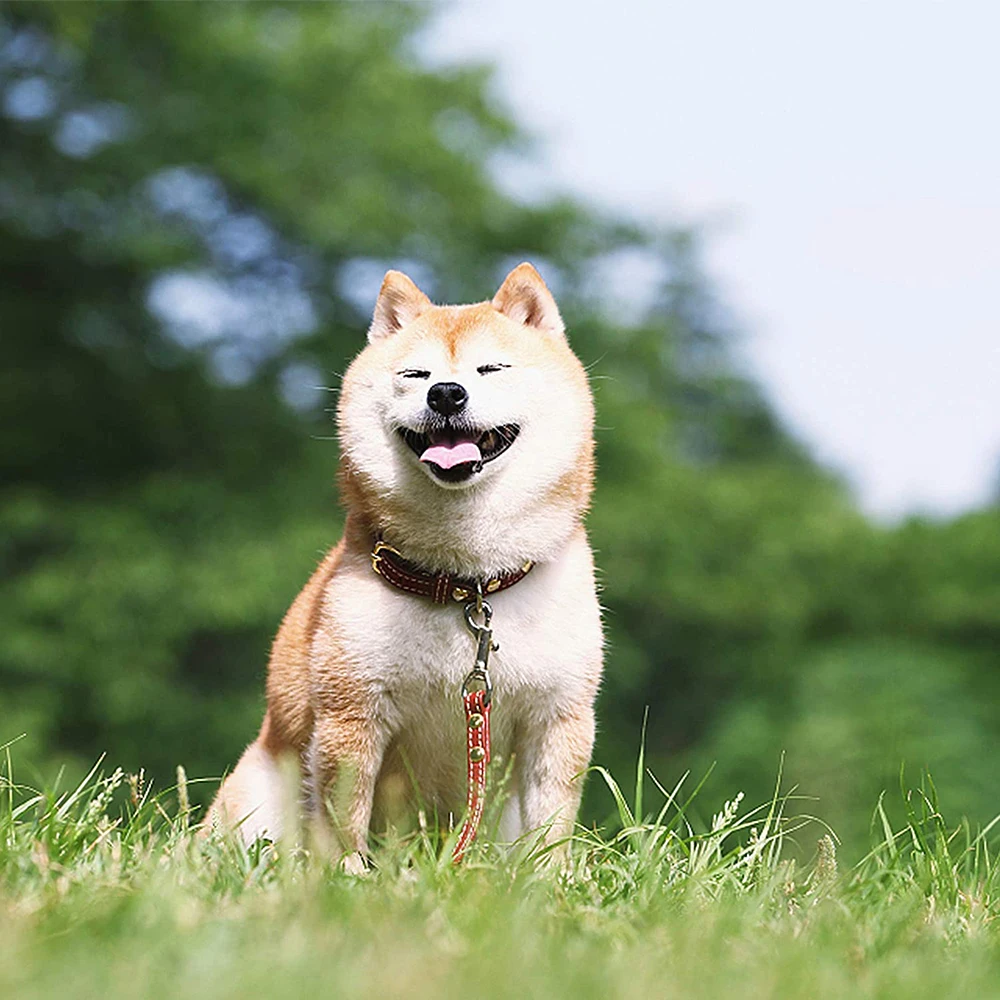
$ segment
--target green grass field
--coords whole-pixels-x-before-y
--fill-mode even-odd
[[[428,831],[379,847],[367,877],[353,877],[304,850],[260,845],[248,852],[222,836],[194,836],[183,786],[155,795],[133,776],[94,774],[76,790],[43,794],[17,785],[8,748],[0,786],[0,998],[325,996],[377,998],[394,996],[555,997],[1000,997],[1000,878],[989,833],[944,824],[931,783],[903,797],[908,821],[894,831],[880,805],[874,811],[882,842],[855,867],[838,866],[833,839],[816,822],[790,817],[796,801],[778,797],[758,809],[746,809],[740,798],[720,805],[702,830],[691,822],[693,790],[662,790],[650,779],[626,796],[603,772],[592,776],[591,795],[605,794],[618,810],[617,833],[579,832],[567,861],[558,862],[530,843],[505,853],[481,844],[457,871]]]

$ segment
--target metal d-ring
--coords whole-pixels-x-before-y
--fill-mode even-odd
[[[492,608],[488,601],[484,600],[480,592],[477,596],[477,600],[468,602],[464,609],[466,625],[475,638],[479,638],[481,631],[485,630],[489,632],[493,613]],[[478,625],[473,617],[477,614],[483,614],[483,625]]]

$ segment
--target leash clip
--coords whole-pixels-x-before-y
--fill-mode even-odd
[[[492,609],[489,603],[483,599],[480,587],[476,600],[467,603],[464,610],[466,626],[477,641],[477,648],[474,666],[463,682],[462,693],[464,698],[474,690],[483,690],[485,697],[485,703],[489,703],[492,696],[492,683],[488,669],[491,652],[499,649],[499,645],[493,641],[493,635],[491,627]],[[478,624],[475,617],[482,614],[483,624]]]

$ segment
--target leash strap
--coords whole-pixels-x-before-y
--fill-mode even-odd
[[[466,692],[463,697],[467,737],[467,798],[465,819],[452,855],[453,862],[459,863],[477,835],[485,807],[486,781],[486,772],[491,753],[490,726],[490,697],[485,689]]]

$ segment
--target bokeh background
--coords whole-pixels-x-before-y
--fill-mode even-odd
[[[915,515],[923,499],[893,492],[864,504],[852,482],[866,470],[829,462],[820,415],[795,422],[795,390],[812,400],[835,376],[822,362],[782,376],[754,351],[753,317],[740,312],[718,267],[714,230],[697,221],[706,204],[647,212],[612,191],[602,200],[599,169],[568,181],[557,135],[528,134],[532,91],[517,90],[519,57],[527,80],[548,51],[576,61],[581,88],[616,75],[577,40],[583,24],[619,61],[629,41],[589,7],[535,24],[523,13],[397,4],[3,4],[0,20],[0,743],[25,733],[13,752],[22,777],[78,773],[99,756],[168,784],[179,762],[193,775],[221,775],[259,725],[268,645],[282,614],[343,523],[332,482],[338,454],[330,415],[340,373],[359,348],[383,270],[402,267],[439,302],[485,299],[514,262],[534,260],[559,298],[576,350],[591,370],[599,414],[599,485],[589,526],[601,569],[609,641],[597,760],[624,776],[633,766],[646,707],[648,763],[664,784],[709,770],[712,799],[769,796],[783,752],[785,788],[795,784],[856,854],[863,849],[878,793],[929,768],[949,810],[982,822],[1000,811],[1000,503],[995,486]],[[927,402],[919,370],[905,364],[905,322],[885,307],[877,321],[900,348],[866,355],[864,374],[885,398],[865,411],[872,463],[906,468],[906,453],[937,484],[955,474],[943,455],[902,445],[881,433],[898,415],[901,377]],[[598,107],[593,120],[574,111],[574,127],[613,165],[642,161],[644,129],[604,136]],[[962,449],[973,375],[923,408],[953,420],[948,452]],[[1000,404],[987,394],[967,432],[993,446],[982,481],[996,484]],[[770,313],[802,354],[812,332],[798,281],[787,318],[772,293]],[[662,139],[664,95],[625,83],[619,108],[635,105]],[[957,295],[954,328],[936,327],[935,357],[959,350],[966,311]],[[667,154],[655,166],[664,194],[682,186],[685,142],[677,141],[677,177]],[[743,74],[716,57],[710,75],[721,91],[740,95]],[[600,821],[609,805],[595,784],[587,796],[586,817]],[[803,183],[792,195],[807,205],[828,193]],[[861,254],[871,235],[855,214],[851,234]],[[865,301],[849,298],[836,307],[860,315]],[[819,325],[832,311],[808,296]],[[500,59],[500,77],[479,60]],[[740,177],[738,149],[726,169]]]

